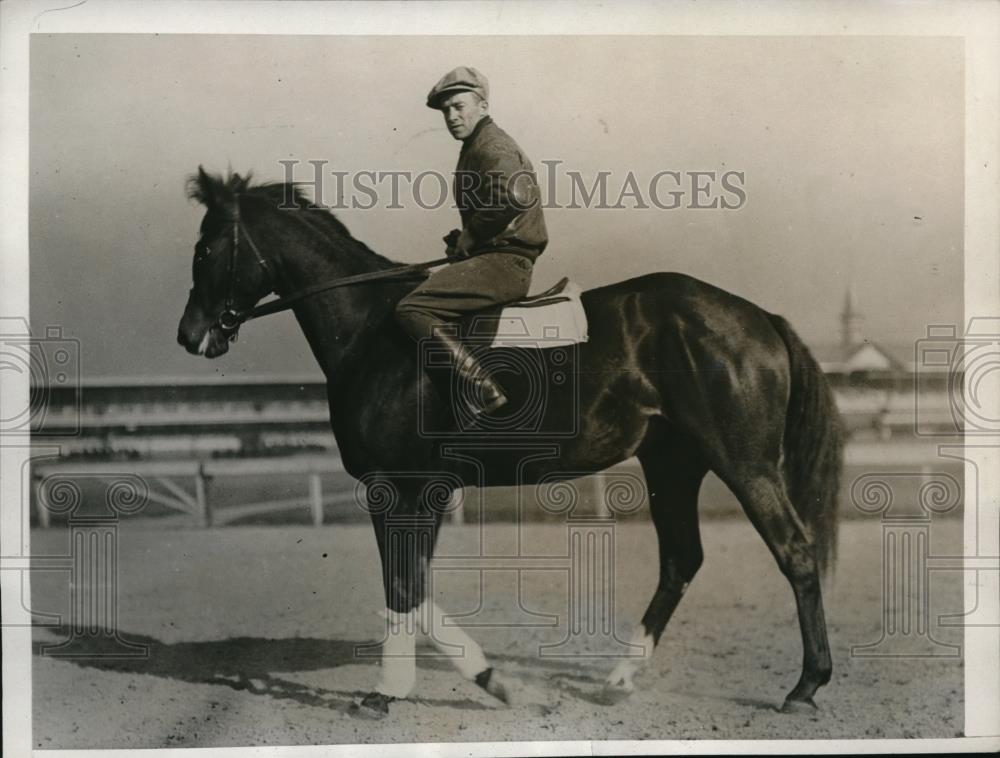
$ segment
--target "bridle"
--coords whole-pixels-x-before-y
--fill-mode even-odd
[[[272,273],[269,265],[250,235],[246,232],[241,218],[239,196],[237,195],[234,202],[233,222],[231,231],[232,241],[228,271],[229,286],[224,305],[224,309],[217,319],[217,324],[231,342],[235,340],[240,324],[245,320],[235,308],[236,290],[239,248],[241,232],[246,239],[258,262],[268,279],[273,282]]]
[[[228,271],[229,286],[223,309],[215,324],[231,342],[236,339],[239,328],[244,322],[289,309],[302,300],[320,292],[350,285],[405,277],[422,272],[429,268],[453,262],[453,258],[447,257],[419,263],[344,277],[327,282],[313,285],[286,297],[279,297],[243,311],[236,309],[236,278],[241,239],[245,239],[272,286],[270,291],[274,291],[274,273],[271,265],[264,257],[243,222],[240,213],[240,197],[236,194],[231,229],[232,243]],[[319,233],[311,224],[305,225]],[[326,242],[330,241],[323,235]]]

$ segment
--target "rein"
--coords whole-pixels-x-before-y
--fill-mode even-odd
[[[313,295],[333,289],[358,284],[399,278],[422,272],[430,268],[452,262],[452,258],[447,257],[419,263],[349,276],[313,285],[286,297],[281,297],[265,302],[243,311],[235,310],[236,274],[240,237],[245,238],[255,255],[258,262],[272,280],[270,267],[244,225],[240,216],[238,199],[236,199],[232,235],[232,251],[230,261],[230,284],[223,312],[218,317],[217,324],[230,340],[234,339],[240,326],[247,321],[287,310],[299,302]]]

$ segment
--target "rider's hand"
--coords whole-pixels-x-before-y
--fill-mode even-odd
[[[450,258],[460,258],[464,256],[459,253],[456,248],[461,232],[457,229],[452,229],[446,236],[442,238],[446,245],[446,255]]]
[[[472,248],[474,244],[474,240],[467,229],[463,229],[458,236],[453,246],[456,256],[463,258],[469,257]]]

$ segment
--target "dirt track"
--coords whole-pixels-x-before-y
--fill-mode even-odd
[[[350,702],[377,680],[376,658],[356,658],[355,646],[380,638],[382,597],[374,538],[367,526],[169,529],[146,522],[121,526],[119,627],[125,638],[150,645],[150,658],[133,662],[34,658],[34,744],[40,748],[174,747],[430,741],[723,738],[950,737],[961,735],[963,719],[962,663],[955,659],[852,659],[849,647],[878,640],[881,632],[881,525],[874,519],[843,524],[838,572],[825,597],[834,659],[834,680],[816,696],[822,710],[812,715],[783,715],[774,710],[798,676],[801,650],[792,594],[757,535],[744,519],[704,523],[706,563],[675,615],[650,668],[637,679],[638,691],[627,701],[610,707],[593,702],[612,663],[606,659],[538,658],[538,646],[565,638],[566,576],[558,571],[526,571],[522,601],[532,612],[562,614],[559,627],[470,629],[497,667],[523,680],[522,705],[507,709],[458,676],[445,660],[420,660],[416,698],[395,705],[388,720],[370,721],[353,714]],[[650,525],[630,523],[617,527],[616,630],[626,640],[655,587],[656,538]],[[961,611],[960,575],[938,571],[931,582],[932,633],[940,642],[961,643],[960,629],[936,627],[937,614]],[[474,612],[480,600],[476,574],[445,571],[437,581],[437,600],[451,613]],[[54,572],[33,577],[33,609],[66,613],[67,575]],[[557,554],[567,545],[564,525],[527,525],[523,552]],[[501,598],[513,592],[513,572],[486,576],[484,620],[505,620]],[[438,554],[476,553],[477,526],[445,527]],[[933,524],[932,552],[959,552],[962,521],[954,519]],[[32,532],[34,553],[65,552],[66,531]],[[513,525],[487,525],[491,546],[512,545]],[[37,643],[58,642],[60,631],[38,629]]]

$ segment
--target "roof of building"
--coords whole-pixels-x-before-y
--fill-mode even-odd
[[[859,343],[845,348],[841,343],[818,343],[809,347],[823,370],[827,372],[849,373],[859,371],[877,372],[882,371],[890,372],[911,371],[916,370],[915,359],[915,349],[913,344],[886,344],[866,339]]]

